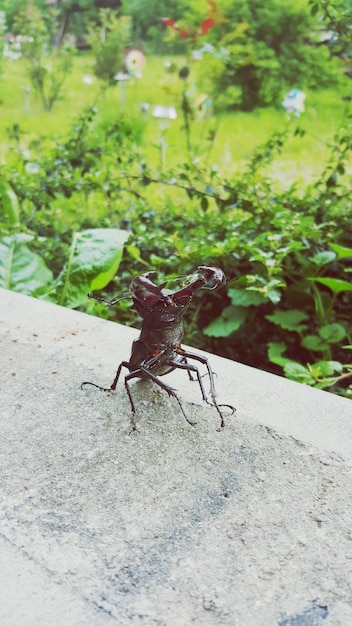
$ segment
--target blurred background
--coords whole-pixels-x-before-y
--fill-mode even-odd
[[[175,289],[201,264],[222,267],[229,280],[227,287],[213,294],[201,293],[194,298],[186,318],[186,342],[309,385],[351,397],[351,353],[352,257],[351,196],[352,0],[216,0],[0,0],[0,286],[132,325],[140,324],[127,299],[111,309],[86,299],[89,291],[98,290],[107,298],[127,292],[133,276],[155,269],[157,281],[168,280]]]

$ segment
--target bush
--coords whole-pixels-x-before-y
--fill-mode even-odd
[[[54,51],[51,44],[53,32],[54,12],[45,20],[40,10],[32,4],[28,4],[17,14],[14,24],[14,33],[19,37],[21,44],[21,54],[26,63],[29,78],[33,87],[40,96],[44,109],[50,111],[59,96],[65,81],[72,69],[73,59],[73,51],[69,46],[63,45]]]
[[[76,296],[76,283],[68,291],[66,277],[74,259],[77,241],[88,240],[96,251],[94,229],[116,229],[130,234],[122,258],[112,259],[107,242],[108,270],[94,263],[88,282],[96,288],[106,287],[106,298],[125,293],[133,276],[155,268],[160,281],[190,274],[200,264],[222,267],[229,281],[228,285],[208,298],[205,291],[194,298],[186,320],[186,342],[250,365],[285,375],[299,381],[351,395],[347,388],[352,369],[348,356],[352,341],[351,324],[352,287],[348,279],[352,268],[352,240],[350,178],[346,171],[352,148],[350,120],[336,135],[331,150],[331,160],[314,184],[299,192],[294,188],[278,192],[264,174],[265,167],[283,148],[292,131],[278,131],[262,146],[258,147],[244,171],[231,177],[221,176],[215,169],[188,162],[169,172],[151,171],[139,151],[133,126],[123,116],[109,126],[96,124],[94,111],[89,110],[75,125],[66,141],[53,145],[48,154],[36,146],[30,159],[27,152],[19,152],[16,169],[10,166],[2,171],[1,209],[7,233],[1,242],[0,258],[8,259],[10,249],[28,259],[28,251],[40,256],[53,278],[46,274],[42,264],[38,265],[38,274],[43,274],[44,285],[33,284],[32,293],[91,310],[94,304],[85,302],[83,291]],[[123,302],[103,314],[132,325],[137,321],[127,302]],[[116,260],[120,270],[112,281],[112,275]],[[13,288],[21,290],[21,280]],[[299,139],[300,128],[293,128]],[[88,283],[80,278],[85,290]],[[102,305],[96,309],[102,314]]]
[[[112,84],[115,82],[114,76],[123,69],[126,46],[130,43],[131,29],[131,21],[129,17],[117,17],[113,11],[103,9],[99,11],[100,21],[100,26],[91,25],[88,40],[91,46],[95,59],[94,73],[97,77],[106,82]]]
[[[161,54],[165,46],[163,41],[165,32],[161,19],[168,16],[177,19],[181,18],[188,3],[184,0],[148,0],[148,3],[144,0],[122,0],[121,5],[122,14],[131,16],[132,20],[132,38],[139,46],[141,41],[149,43],[154,54]]]
[[[219,21],[210,32],[208,38],[212,46],[205,47],[202,75],[205,90],[211,93],[218,108],[251,110],[258,106],[263,106],[281,103],[283,92],[294,87],[305,89],[315,89],[333,85],[342,78],[342,65],[340,61],[331,62],[329,48],[320,43],[321,25],[316,16],[312,16],[309,7],[305,2],[293,3],[288,0],[254,0],[250,2],[221,0],[218,5],[223,11],[225,19]]]
[[[16,124],[9,134],[15,142],[14,151],[16,165],[0,172],[0,228],[4,235],[0,239],[0,286],[54,301],[65,306],[76,307],[87,302],[87,293],[93,289],[102,289],[115,276],[121,260],[123,247],[129,233],[110,220],[111,206],[109,179],[111,165],[134,144],[141,130],[125,118],[117,118],[111,123],[96,123],[96,108],[88,108],[76,122],[66,141],[57,141],[49,150],[40,143],[32,142],[30,150],[21,148],[21,132]],[[105,150],[108,156],[105,167],[100,168]]]

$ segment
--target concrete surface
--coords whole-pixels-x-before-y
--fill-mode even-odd
[[[352,402],[212,355],[219,401],[236,405],[237,414],[227,417],[225,430],[217,433],[218,417],[213,408],[202,405],[196,383],[190,383],[182,371],[163,378],[178,389],[190,417],[199,423],[193,428],[186,423],[175,401],[150,383],[138,381],[132,389],[137,402],[139,434],[129,436],[129,406],[122,382],[114,394],[105,394],[94,388],[79,389],[83,379],[110,385],[119,362],[129,357],[131,343],[137,331],[0,289],[0,327],[1,425],[0,448],[0,624],[7,626],[73,626],[88,625],[155,626],[212,625],[239,626],[350,626],[352,622],[352,501],[351,478],[352,456]]]

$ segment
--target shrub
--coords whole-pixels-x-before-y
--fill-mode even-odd
[[[114,77],[123,67],[126,46],[130,43],[131,29],[131,21],[129,17],[117,17],[112,10],[103,9],[99,10],[100,22],[98,28],[95,24],[91,25],[88,40],[92,48],[95,59],[94,73],[97,77],[106,82],[112,84],[115,82]]]
[[[323,88],[340,80],[342,75],[342,64],[338,60],[332,64],[328,47],[320,43],[321,26],[316,16],[312,16],[305,2],[293,3],[288,0],[268,0],[264,3],[260,0],[245,1],[237,0],[219,0],[218,5],[223,11],[225,19],[219,21],[210,32],[208,38],[211,45],[204,48],[203,68],[201,74],[205,90],[211,93],[218,108],[251,110],[258,106],[263,106],[281,103],[283,91],[296,86],[302,89],[312,89]]]
[[[5,12],[0,9],[0,74],[1,76],[2,68],[2,64],[1,66],[4,49],[4,37],[6,30],[6,19]]]
[[[9,167],[0,172],[0,227],[4,234],[0,239],[0,286],[54,301],[65,306],[76,307],[86,303],[87,293],[93,289],[102,289],[115,275],[121,261],[123,246],[129,234],[126,229],[120,227],[109,218],[111,200],[109,185],[110,165],[134,143],[136,137],[134,127],[126,118],[117,118],[109,125],[95,123],[96,108],[89,108],[79,118],[65,141],[57,141],[49,150],[38,143],[33,142],[30,151],[21,147],[21,132],[17,125],[10,133],[15,142],[15,167]],[[100,165],[105,149],[110,157],[101,172]]]
[[[48,152],[37,147],[30,160],[27,152],[19,152],[16,169],[10,166],[2,171],[3,183],[0,190],[2,216],[8,234],[1,241],[0,257],[9,258],[9,245],[19,258],[29,258],[28,252],[40,255],[47,269],[53,273],[56,289],[49,288],[52,279],[39,264],[37,274],[44,272],[44,285],[33,285],[32,293],[92,310],[92,302],[85,304],[82,291],[76,298],[75,285],[67,291],[67,268],[71,268],[78,240],[95,229],[116,229],[130,234],[122,258],[118,255],[119,272],[112,281],[113,258],[108,269],[103,271],[104,264],[94,265],[88,282],[79,277],[82,285],[98,288],[106,286],[106,298],[127,292],[132,276],[154,269],[160,281],[190,274],[200,264],[220,266],[230,282],[210,299],[202,292],[194,298],[187,317],[187,342],[250,365],[285,375],[299,381],[351,395],[347,388],[352,368],[350,364],[352,287],[349,280],[352,258],[352,242],[350,177],[346,172],[352,148],[350,120],[338,132],[331,147],[331,158],[317,180],[302,192],[294,188],[278,192],[264,174],[266,165],[282,150],[292,130],[278,131],[255,151],[244,172],[227,177],[197,163],[185,163],[167,172],[152,171],[140,153],[133,130],[124,117],[111,126],[96,124],[94,110],[89,110],[76,123],[66,141],[54,144]],[[123,302],[103,314],[132,325],[136,319],[127,302]],[[299,140],[300,128],[293,130]]]
[[[59,96],[65,81],[72,69],[73,57],[73,50],[68,46],[64,45],[55,49],[55,54],[51,44],[53,23],[45,20],[40,11],[32,4],[28,4],[17,14],[14,24],[14,32],[19,38],[21,45],[21,54],[26,62],[29,78],[33,87],[40,95],[44,109],[50,111]],[[52,20],[54,20],[54,14],[52,14]]]
[[[331,159],[320,178],[302,194],[293,189],[274,194],[272,183],[262,175],[263,167],[284,145],[287,132],[277,133],[254,154],[246,172],[226,181],[213,170],[204,170],[188,164],[162,175],[153,173],[145,166],[142,172],[127,171],[123,173],[123,187],[144,196],[129,205],[125,203],[125,217],[133,232],[118,279],[119,290],[126,291],[131,276],[154,267],[162,277],[174,278],[176,266],[178,275],[187,275],[199,264],[221,266],[229,278],[240,275],[239,279],[208,301],[206,294],[199,295],[192,304],[188,318],[187,340],[193,344],[256,367],[260,367],[321,388],[332,388],[348,395],[344,388],[349,381],[352,368],[347,351],[351,344],[351,324],[352,286],[348,279],[352,260],[352,240],[350,182],[344,171],[352,146],[351,131],[347,126],[336,135]],[[168,189],[167,201],[161,206],[153,187]],[[119,314],[128,319],[125,307]],[[115,185],[122,184],[115,178]]]

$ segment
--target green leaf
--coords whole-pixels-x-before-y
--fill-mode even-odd
[[[0,240],[0,287],[22,293],[28,295],[37,295],[44,291],[53,278],[52,273],[46,266],[42,258],[37,254],[31,251],[26,244],[33,239],[32,237],[23,233],[19,233],[14,235],[5,237]]]
[[[132,244],[130,245],[128,245],[127,248],[126,248],[129,255],[132,259],[139,261],[141,261],[141,253],[139,248]]]
[[[273,304],[277,304],[280,301],[281,297],[281,293],[279,290],[275,289],[268,289],[267,292],[268,297]]]
[[[340,324],[336,323],[332,323],[326,325],[319,329],[319,335],[329,343],[337,343],[341,341],[346,335],[346,331],[344,327]]]
[[[319,9],[319,6],[317,4],[313,4],[311,8],[311,15],[314,16],[316,15]]]
[[[309,372],[306,367],[305,367],[299,363],[295,362],[289,362],[284,367],[284,372],[286,377],[297,382],[307,384],[313,386],[315,383],[314,379]]]
[[[236,307],[231,305],[223,310],[220,316],[211,322],[203,331],[205,335],[216,337],[226,337],[240,328],[246,317],[246,310],[241,307]]]
[[[293,362],[292,359],[287,358],[282,356],[282,353],[286,351],[287,347],[284,343],[268,342],[268,357],[271,362],[284,368],[287,363]]]
[[[8,222],[12,226],[19,226],[20,222],[20,211],[18,199],[15,193],[12,188],[3,177],[0,177],[0,221]]]
[[[228,295],[230,298],[233,305],[237,306],[241,306],[245,307],[253,305],[257,306],[267,301],[265,297],[260,293],[256,291],[247,289],[237,289],[233,288],[228,290]]]
[[[309,279],[322,284],[329,288],[336,295],[344,291],[352,291],[352,283],[340,279],[332,278],[309,278]]]
[[[335,384],[337,383],[338,377],[334,376],[336,377],[327,377],[322,380],[323,381],[316,382],[315,387],[322,390]]]
[[[57,279],[53,288],[48,295],[48,299],[70,308],[76,307],[85,302],[88,292],[104,288],[114,277],[121,261],[123,252],[123,246],[129,235],[128,231],[116,229],[91,229],[74,234],[73,241],[71,246],[69,260]]]
[[[285,282],[280,278],[271,278],[263,290],[264,294],[268,297],[273,304],[277,304],[281,299],[281,293],[277,287],[286,287]]]
[[[336,254],[338,259],[341,259],[351,257],[352,259],[352,248],[349,248],[335,244],[329,243],[330,247],[333,249]]]
[[[287,330],[298,332],[306,328],[305,324],[300,326],[300,322],[301,322],[309,317],[304,312],[297,310],[291,310],[287,311],[277,311],[270,315],[267,315],[265,318],[284,329]]]
[[[317,253],[313,256],[309,258],[310,261],[319,266],[325,265],[329,263],[330,263],[336,259],[336,253],[332,251],[326,250],[327,251],[322,251]]]
[[[321,340],[323,339],[317,335],[308,335],[303,338],[301,342],[301,346],[308,350],[313,351],[321,351],[321,352],[325,350],[329,347],[327,343]]]
[[[202,196],[201,201],[201,207],[203,211],[206,211],[209,205],[209,202],[206,196]]]
[[[341,373],[343,369],[343,365],[340,362],[331,360],[327,361],[322,360],[315,363],[311,367],[315,368],[319,368],[319,376],[322,377],[332,376],[335,372],[337,373]]]

